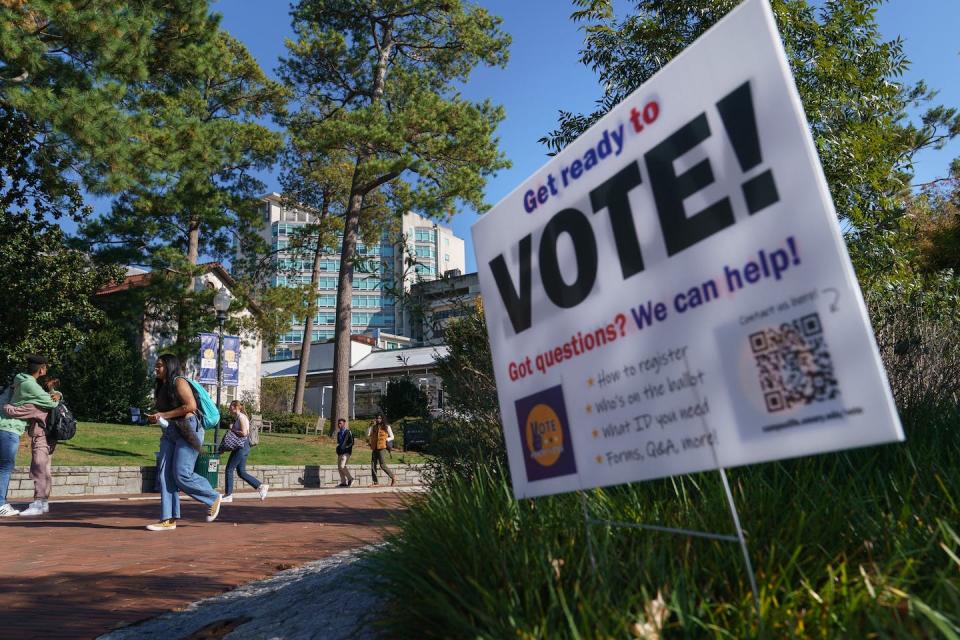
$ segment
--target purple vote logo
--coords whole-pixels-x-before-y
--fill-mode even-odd
[[[566,412],[562,387],[556,386],[517,400],[515,404],[523,449],[524,464],[528,481],[534,481],[577,473]]]

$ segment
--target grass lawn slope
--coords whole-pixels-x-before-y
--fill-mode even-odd
[[[159,445],[160,429],[155,426],[146,426],[91,423],[79,423],[76,436],[71,440],[58,444],[53,459],[53,466],[120,466],[124,465],[153,466]],[[260,446],[252,447],[248,465],[336,465],[335,440],[324,436],[293,434],[267,434],[261,434]],[[424,458],[416,453],[395,452],[389,463],[398,464],[423,462]],[[369,449],[358,438],[351,461],[355,463],[369,463]],[[30,464],[29,441],[23,437],[16,463],[19,467]],[[213,429],[206,431],[205,443],[214,443]]]

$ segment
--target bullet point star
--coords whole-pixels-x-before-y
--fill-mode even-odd
[[[587,381],[588,386],[591,387],[594,385],[594,380],[591,376]]]
[[[592,406],[588,404],[586,407],[586,412],[589,413],[587,414],[592,413]]]
[[[594,438],[600,437],[599,436],[599,431],[595,429],[592,433]]]
[[[603,457],[599,455],[597,455],[596,458],[596,460],[598,464],[602,464],[603,460]]]

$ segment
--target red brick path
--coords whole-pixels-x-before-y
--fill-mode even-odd
[[[182,503],[183,518],[175,531],[154,533],[144,530],[144,525],[159,518],[159,501],[134,501],[51,503],[51,514],[38,519],[4,518],[0,522],[0,638],[92,638],[115,627],[146,619],[309,561],[381,539],[385,528],[409,498],[381,492],[318,496],[276,497],[266,501],[240,500],[224,506],[216,523],[204,523],[205,507],[187,498]]]

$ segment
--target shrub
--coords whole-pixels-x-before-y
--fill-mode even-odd
[[[263,413],[281,414],[292,411],[295,389],[295,378],[261,378],[261,384],[260,407]]]
[[[128,423],[130,419],[129,407],[144,409],[152,404],[152,386],[144,361],[127,336],[118,327],[106,326],[90,334],[78,350],[65,355],[63,368],[59,375],[66,403],[80,420],[99,422]]]
[[[437,374],[442,380],[447,400],[447,411],[433,421],[427,475],[434,483],[450,475],[466,477],[480,468],[492,469],[492,474],[507,470],[506,455],[491,356],[483,312],[476,308],[470,308],[469,313],[445,326],[444,335],[449,349],[448,355],[438,361]]]
[[[319,416],[310,414],[280,413],[264,411],[263,418],[272,422],[272,426],[273,432],[284,433],[305,433],[314,428],[318,417]]]
[[[514,500],[503,456],[495,399],[483,368],[483,333],[452,347],[443,376],[446,389],[460,383],[458,412],[441,420],[434,429],[432,492],[411,504],[398,530],[372,556],[383,580],[375,586],[395,603],[384,619],[385,636],[403,638],[745,637],[890,638],[960,637],[960,599],[955,582],[960,563],[960,495],[960,408],[957,403],[960,365],[960,325],[952,281],[940,289],[918,288],[869,299],[878,342],[908,437],[908,442],[731,469],[728,474],[748,542],[762,603],[758,619],[740,551],[730,542],[610,526],[615,522],[726,533],[732,528],[722,485],[715,471],[528,500]],[[644,634],[642,628],[659,592],[669,615],[660,634]],[[472,366],[479,372],[472,397],[466,373]],[[407,606],[408,594],[418,593],[418,607]]]
[[[405,376],[388,381],[386,392],[381,399],[381,408],[387,420],[392,422],[405,416],[426,416],[428,411],[428,400],[426,395],[413,380]]]

